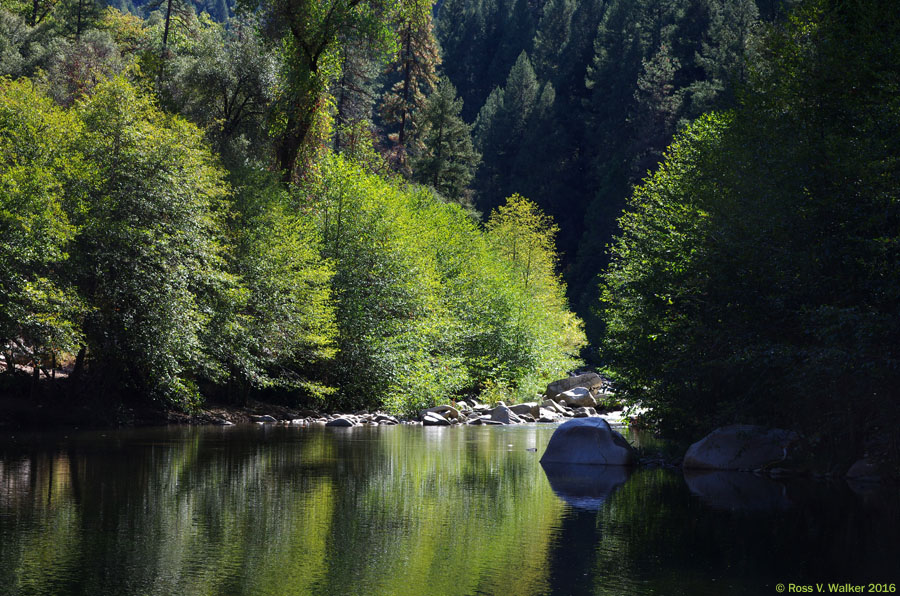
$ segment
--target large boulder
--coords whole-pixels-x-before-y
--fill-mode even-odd
[[[527,403],[516,404],[508,407],[510,410],[517,415],[529,415],[533,417],[539,417],[539,405],[535,402],[525,402]]]
[[[610,465],[634,465],[637,460],[634,450],[624,437],[612,429],[606,421],[598,417],[572,419],[562,424],[555,430],[541,459],[542,463],[594,464]]]
[[[451,424],[449,420],[443,416],[435,412],[425,412],[422,417],[422,421],[424,426],[448,426]]]
[[[732,425],[717,429],[699,441],[691,445],[683,459],[683,467],[689,469],[737,470],[747,471],[782,463],[789,458],[791,448],[798,439],[798,434],[782,429],[769,429],[764,427],[749,425]]]
[[[586,373],[581,375],[572,376],[552,382],[548,385],[545,396],[549,399],[553,399],[560,394],[577,387],[581,387],[589,390],[595,387],[602,387],[602,379],[597,373]]]
[[[326,422],[325,426],[330,427],[352,427],[356,424],[354,420],[349,417],[345,416],[340,416]]]
[[[490,420],[504,424],[522,423],[521,419],[506,406],[504,405],[499,405],[490,411]]]
[[[596,400],[588,389],[581,387],[577,387],[562,393],[556,397],[557,401],[574,408],[583,407],[587,407],[596,408],[597,404]]]
[[[424,420],[426,413],[436,413],[447,419],[459,417],[459,411],[455,408],[449,405],[440,405],[430,408],[424,409],[419,412],[420,419]]]

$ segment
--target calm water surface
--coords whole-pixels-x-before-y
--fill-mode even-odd
[[[542,467],[538,461],[554,427],[529,425],[512,427],[306,429],[265,426],[187,428],[183,427],[33,436],[0,435],[0,594],[168,595],[421,594],[530,594],[692,595],[775,594],[776,584],[900,582],[900,507],[897,488],[875,490],[809,481],[777,483],[747,475],[682,476],[681,472],[657,469],[591,471]]]

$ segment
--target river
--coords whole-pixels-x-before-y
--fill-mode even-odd
[[[563,468],[543,469],[538,460],[553,431],[553,426],[310,428],[250,425],[231,427],[179,427],[26,435],[0,434],[0,594],[105,595],[529,595],[533,594],[688,595],[775,594],[778,584],[799,586],[830,582],[893,584],[900,580],[900,499],[897,488],[850,487],[847,483],[806,480],[778,483],[746,474],[684,477],[679,470],[659,469],[574,471]]]

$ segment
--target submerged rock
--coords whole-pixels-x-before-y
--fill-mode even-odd
[[[683,460],[683,468],[750,471],[783,462],[789,457],[791,448],[799,438],[796,433],[781,429],[769,429],[764,427],[749,425],[732,425],[717,429],[699,441],[691,445]]]
[[[875,482],[880,481],[881,477],[880,471],[877,465],[866,457],[855,462],[848,470],[846,474],[847,479],[854,481]]]
[[[621,465],[634,465],[637,460],[634,450],[624,437],[616,431],[612,430],[606,421],[598,417],[572,419],[559,426],[552,436],[540,462],[555,463],[586,464]]]

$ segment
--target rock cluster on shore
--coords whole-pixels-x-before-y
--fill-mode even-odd
[[[258,424],[287,424],[295,426],[322,425],[332,427],[350,427],[407,424],[421,424],[427,426],[478,425],[504,425],[534,422],[553,423],[572,418],[597,417],[599,405],[611,400],[613,396],[607,383],[597,373],[587,373],[556,381],[547,386],[546,394],[537,396],[537,401],[508,405],[501,401],[494,405],[483,404],[472,398],[424,409],[412,417],[392,416],[382,412],[325,415],[309,410],[302,411],[296,418],[285,415],[279,418],[268,414],[252,415],[249,420]],[[602,416],[614,424],[621,424],[621,412],[613,412]],[[213,423],[225,424],[225,420],[214,419]]]

